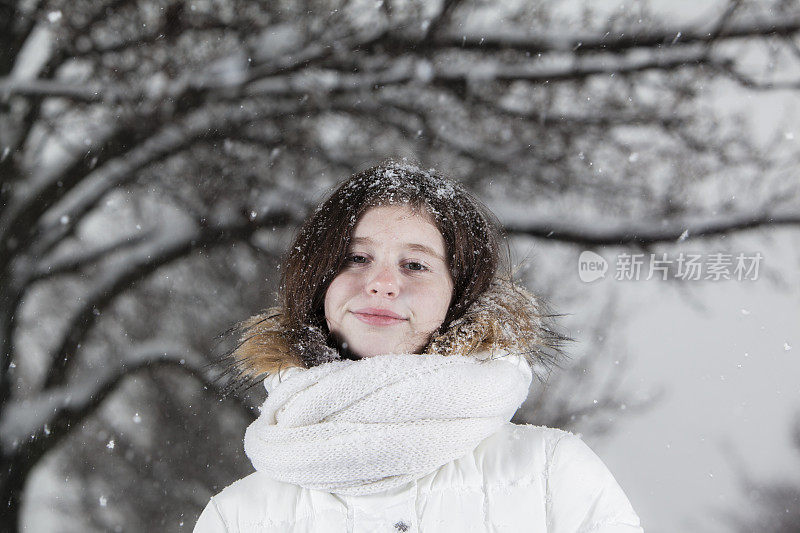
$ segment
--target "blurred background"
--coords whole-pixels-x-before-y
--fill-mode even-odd
[[[0,531],[189,531],[209,497],[252,470],[241,448],[244,431],[265,396],[260,386],[222,400],[217,368],[207,366],[231,344],[216,338],[231,325],[274,303],[279,259],[306,213],[344,177],[389,157],[404,158],[453,176],[487,202],[507,228],[519,280],[551,302],[572,338],[569,362],[537,384],[514,420],[558,427],[581,434],[615,474],[649,532],[800,532],[800,178],[800,2],[795,0],[505,1],[467,0],[2,0],[0,12]]]

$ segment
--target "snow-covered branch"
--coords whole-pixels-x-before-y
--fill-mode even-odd
[[[36,269],[26,281],[29,284],[37,282],[43,279],[65,274],[73,273],[96,263],[106,257],[118,252],[123,251],[136,245],[151,237],[151,233],[147,232],[127,237],[119,241],[89,250],[52,260],[48,262],[43,261],[36,265]]]
[[[57,437],[52,433],[60,427],[68,428],[75,419],[80,420],[97,407],[116,387],[122,378],[140,369],[157,362],[170,362],[183,365],[186,360],[198,360],[196,355],[191,356],[186,348],[180,346],[176,351],[173,340],[168,340],[161,344],[151,341],[147,346],[135,350],[118,364],[105,366],[94,373],[82,376],[80,380],[49,389],[7,405],[0,420],[0,443],[5,451],[14,450],[28,441],[40,438]],[[153,345],[159,346],[153,351]]]
[[[788,211],[777,213],[755,213],[751,214],[737,213],[706,218],[666,221],[662,223],[644,222],[610,223],[606,225],[596,222],[584,225],[549,221],[533,222],[520,219],[504,221],[505,230],[510,234],[526,235],[538,238],[566,242],[586,246],[603,246],[626,245],[646,246],[659,243],[679,242],[689,238],[710,237],[764,227],[770,227],[786,225],[800,225],[800,214]]]
[[[687,66],[714,62],[705,49],[697,47],[674,49],[643,57],[623,57],[612,55],[584,58],[575,58],[560,65],[541,65],[534,62],[514,65],[501,65],[496,62],[472,63],[465,65],[435,65],[423,59],[416,61],[398,61],[390,68],[380,72],[351,73],[327,70],[288,76],[266,78],[254,83],[244,91],[250,96],[285,96],[293,94],[334,94],[365,91],[373,88],[412,83],[458,87],[477,82],[504,81],[524,81],[540,83],[564,80],[577,80],[596,75],[608,75],[625,74],[654,69],[669,70]]]
[[[425,22],[427,26],[422,42],[429,41],[437,36],[441,32],[442,28],[446,26],[450,20],[453,12],[463,3],[463,0],[443,0],[440,12],[430,20]]]
[[[83,305],[70,319],[64,335],[52,355],[44,385],[47,389],[63,385],[67,378],[67,373],[79,347],[104,309],[120,294],[161,267],[198,249],[244,239],[262,227],[278,227],[301,223],[300,214],[292,210],[277,210],[260,213],[253,217],[243,212],[241,217],[214,225],[200,227],[187,224],[185,227],[173,226],[164,234],[143,243],[128,254],[114,259],[114,264],[107,267],[100,279],[96,280],[92,288],[82,299]]]
[[[202,359],[185,346],[177,345],[172,339],[150,341],[132,348],[118,363],[107,365],[81,377],[78,381],[63,384],[7,405],[0,420],[0,445],[4,453],[10,456],[23,452],[31,455],[29,459],[34,459],[50,448],[73,427],[92,414],[117,387],[124,378],[144,368],[160,366],[176,366],[186,368],[196,377],[204,376],[201,368],[194,363]],[[212,383],[206,383],[213,390],[217,389]]]
[[[222,137],[254,120],[270,116],[275,118],[296,112],[298,104],[290,105],[282,104],[280,111],[266,110],[261,106],[242,105],[217,113],[207,109],[198,110],[179,123],[167,125],[137,146],[133,147],[122,157],[117,158],[88,174],[61,204],[52,209],[41,222],[39,229],[42,239],[31,248],[35,253],[43,254],[62,239],[64,235],[111,191],[133,178],[139,170],[180,151],[200,140]],[[63,220],[69,221],[66,225]]]
[[[796,90],[800,89],[800,79],[789,80],[765,81],[760,80],[737,69],[734,61],[730,60],[716,65],[717,68],[726,75],[748,89],[765,91],[772,90]]]
[[[30,173],[25,180],[12,189],[13,193],[0,213],[0,269],[4,268],[15,254],[20,254],[34,243],[33,233],[40,217],[77,184],[88,171],[87,155],[100,154],[96,156],[101,164],[107,159],[119,156],[125,152],[124,139],[131,134],[123,128],[115,129],[111,124],[102,124],[92,129],[92,133],[83,139],[84,145],[82,150],[65,154],[36,173]]]
[[[610,54],[592,57],[579,57],[562,65],[541,65],[534,62],[508,66],[492,62],[465,66],[445,65],[434,65],[423,59],[416,61],[399,61],[386,70],[353,73],[329,69],[265,77],[245,84],[245,78],[226,84],[225,91],[238,87],[247,96],[302,96],[308,94],[333,94],[369,90],[377,86],[402,85],[410,82],[432,84],[461,84],[479,81],[518,81],[541,82],[580,79],[596,75],[626,74],[653,69],[668,70],[712,61],[704,48],[682,47],[662,51],[646,57],[624,57]],[[0,94],[42,95],[62,97],[81,102],[101,102],[112,104],[123,101],[136,102],[152,96],[145,85],[133,86],[106,83],[102,84],[74,85],[48,80],[30,80],[20,81],[0,79]],[[160,100],[178,98],[188,88],[184,82],[180,82],[157,95]],[[207,80],[190,86],[196,90],[208,89],[211,82]]]
[[[636,48],[656,48],[695,43],[705,43],[723,39],[733,39],[777,35],[792,35],[800,32],[800,16],[796,13],[769,19],[743,17],[733,22],[729,22],[717,31],[707,27],[648,28],[637,31],[601,34],[597,33],[544,32],[526,33],[506,29],[502,32],[487,32],[475,33],[451,32],[431,38],[426,45],[433,48],[450,48],[487,51],[512,50],[534,54],[553,52],[623,52]],[[417,39],[398,35],[390,35],[380,44],[397,51],[417,48],[420,44]]]
[[[22,80],[10,78],[0,78],[0,97],[7,99],[11,95],[57,97],[66,98],[75,102],[91,103],[103,101],[112,102],[131,98],[130,88],[124,85],[94,84],[79,85],[62,81],[46,79]]]

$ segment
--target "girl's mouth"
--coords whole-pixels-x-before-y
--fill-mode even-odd
[[[352,312],[357,319],[363,322],[371,325],[388,326],[398,324],[407,320],[407,319],[391,311],[385,309],[371,308],[364,308],[362,309],[358,309]]]

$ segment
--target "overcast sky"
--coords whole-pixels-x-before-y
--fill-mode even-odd
[[[615,285],[617,316],[610,342],[624,346],[630,360],[627,388],[641,394],[663,389],[664,395],[654,408],[643,414],[622,415],[608,438],[589,442],[611,469],[637,509],[648,533],[731,531],[721,517],[728,511],[750,507],[740,505],[745,497],[737,476],[744,472],[760,480],[793,480],[800,486],[800,451],[791,446],[791,428],[800,411],[800,234],[795,228],[738,235],[728,249],[748,253],[759,250],[765,258],[757,281],[684,282],[681,287],[665,281],[618,281],[609,278],[585,285],[587,298],[601,298],[611,283]],[[591,350],[592,341],[581,331],[574,335]],[[717,252],[721,247],[710,241],[702,249]],[[611,263],[615,254],[603,254]]]

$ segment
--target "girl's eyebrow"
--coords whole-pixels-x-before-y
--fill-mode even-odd
[[[408,249],[415,251],[421,252],[436,258],[444,262],[444,258],[434,250],[426,245],[413,243],[408,243],[404,245]]]
[[[420,252],[429,255],[442,261],[444,261],[444,257],[429,246],[417,243],[401,243],[403,247],[409,250]],[[366,237],[352,237],[352,244],[357,245],[373,245],[376,243],[373,239]]]

